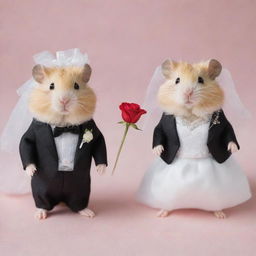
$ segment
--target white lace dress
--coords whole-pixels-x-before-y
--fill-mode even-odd
[[[185,208],[194,208],[212,211],[217,211],[226,208],[232,207],[248,200],[251,196],[250,190],[247,178],[238,165],[234,160],[232,156],[221,165],[213,159],[209,152],[207,145],[208,132],[211,119],[198,121],[189,124],[180,118],[176,118],[177,130],[180,142],[180,148],[174,161],[169,166],[159,157],[155,160],[146,173],[143,179],[137,194],[138,200],[143,203],[154,208],[158,208],[167,210],[171,210]]]

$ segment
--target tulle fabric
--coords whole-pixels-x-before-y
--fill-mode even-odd
[[[210,158],[193,159],[183,158],[176,158],[172,164],[168,165],[160,158],[157,158],[147,171],[143,179],[137,194],[138,201],[151,207],[161,209],[170,210],[190,208],[211,211],[217,211],[232,207],[247,201],[251,196],[248,180],[234,159],[230,158],[222,164],[217,163],[214,159]]]
[[[19,96],[19,99],[10,116],[4,128],[0,138],[0,157],[1,161],[0,180],[0,192],[7,194],[22,194],[30,192],[30,185],[29,187],[30,180],[22,170],[21,162],[19,156],[19,143],[22,136],[28,128],[32,120],[32,116],[28,108],[28,98],[33,88],[38,85],[36,81],[32,78],[26,82],[16,91]],[[47,51],[36,54],[33,57],[35,64],[40,64],[49,67],[83,66],[84,64],[89,63],[88,55],[81,53],[79,49],[76,48],[63,51],[57,51],[56,56]]]

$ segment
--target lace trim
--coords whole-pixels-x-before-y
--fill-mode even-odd
[[[199,118],[193,121],[191,121],[185,118],[180,117],[176,117],[176,121],[178,125],[179,124],[188,128],[191,130],[192,130],[204,124],[209,123],[211,119],[211,115],[206,116],[208,117],[203,118]]]

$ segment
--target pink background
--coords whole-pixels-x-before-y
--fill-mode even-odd
[[[256,227],[255,198],[240,206],[226,211],[229,218],[223,221],[214,218],[211,214],[194,210],[175,211],[168,219],[157,219],[155,215],[156,211],[135,203],[134,195],[145,169],[153,158],[151,151],[151,135],[133,130],[129,133],[115,176],[111,178],[110,173],[123,131],[122,127],[116,124],[120,119],[118,105],[123,101],[142,103],[146,87],[155,67],[167,57],[179,60],[195,61],[216,58],[233,73],[241,98],[253,114],[253,125],[244,132],[238,132],[242,149],[237,156],[251,182],[253,193],[255,193],[255,138],[252,134],[255,125],[254,112],[256,108],[255,100],[256,18],[256,2],[252,0],[229,1],[193,0],[129,0],[110,1],[90,0],[58,0],[44,1],[20,0],[6,1],[1,0],[1,7],[1,49],[0,67],[1,73],[0,102],[1,130],[17,100],[16,89],[29,78],[33,64],[32,55],[43,50],[55,51],[78,47],[84,52],[88,52],[93,70],[91,83],[98,95],[98,104],[95,120],[105,135],[107,142],[110,166],[106,175],[100,178],[93,169],[93,186],[90,206],[97,212],[98,216],[92,220],[84,218],[72,213],[63,206],[57,207],[47,221],[39,222],[33,219],[34,206],[31,196],[15,197],[0,196],[0,254],[5,256],[14,255],[60,255],[64,256],[69,255],[164,255],[255,255]]]

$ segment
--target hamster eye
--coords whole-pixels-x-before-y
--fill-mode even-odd
[[[199,76],[198,79],[198,83],[204,84],[204,82],[203,78]]]
[[[54,83],[51,83],[49,87],[50,90],[53,90],[55,87]]]
[[[175,84],[178,84],[180,82],[180,78],[178,77],[175,82]]]
[[[79,86],[76,82],[74,85],[74,89],[77,90],[79,89]]]

